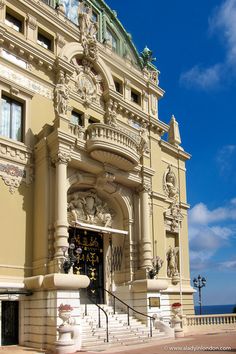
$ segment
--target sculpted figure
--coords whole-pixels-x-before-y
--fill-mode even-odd
[[[169,250],[167,253],[167,275],[168,277],[172,277],[178,274],[178,259],[177,255],[179,251],[179,248],[177,247],[173,248],[170,246]]]
[[[73,193],[69,196],[68,209],[68,221],[72,223],[77,220],[86,222],[92,224],[96,224],[101,225],[109,228],[112,224],[112,213],[107,204],[98,198],[97,194],[95,190],[90,190],[86,192],[82,191]]]
[[[168,167],[168,171],[165,178],[166,189],[169,197],[172,198],[176,197],[176,196],[178,192],[178,188],[176,186],[176,180],[174,172],[172,170],[170,164]]]
[[[54,95],[55,111],[59,114],[65,115],[67,114],[69,95],[69,90],[68,85],[65,78],[64,73],[60,72],[58,82],[55,88]]]
[[[148,153],[149,151],[148,140],[149,142],[148,136],[148,132],[146,123],[143,123],[141,128],[140,129],[139,133],[141,138],[140,147],[140,151],[143,153],[144,152]]]

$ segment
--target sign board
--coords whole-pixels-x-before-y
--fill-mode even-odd
[[[160,298],[158,297],[149,297],[149,307],[159,307],[160,309]]]

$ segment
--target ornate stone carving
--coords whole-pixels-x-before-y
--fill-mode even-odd
[[[6,5],[6,1],[4,0],[0,0],[0,9],[1,9]]]
[[[180,209],[179,204],[175,201],[173,201],[170,205],[170,207],[164,212],[165,222],[166,225],[168,230],[172,232],[178,232],[179,224],[183,219],[183,217],[180,211]]]
[[[167,253],[167,276],[171,278],[179,275],[179,271],[178,268],[179,264],[178,259],[179,247],[174,247],[173,249],[170,245],[168,252]]]
[[[143,123],[142,126],[139,131],[140,137],[141,138],[140,145],[140,154],[147,153],[149,153],[149,140],[147,127],[146,123]]]
[[[72,61],[76,67],[74,78],[75,82],[75,91],[79,94],[83,101],[85,107],[89,107],[93,102],[99,103],[99,99],[100,100],[103,93],[102,81],[102,77],[96,72],[91,61],[84,59],[81,61],[74,59]]]
[[[78,93],[84,102],[84,104],[87,108],[88,107],[95,101],[96,101],[96,88],[94,83],[92,79],[88,74],[84,73],[80,73],[77,78],[77,82],[76,84]]]
[[[52,163],[57,164],[55,163],[67,164],[71,159],[70,153],[66,151],[59,150],[56,154],[52,156]]]
[[[30,29],[31,28],[32,30],[36,30],[37,26],[37,19],[29,14],[27,16],[27,23]]]
[[[152,259],[152,267],[147,269],[148,273],[148,277],[151,279],[156,279],[159,272],[163,265],[164,261],[158,256],[156,256],[156,257]]]
[[[100,174],[97,178],[96,186],[99,188],[104,188],[105,184],[109,183],[113,183],[115,180],[115,175],[113,173],[105,171],[105,172]]]
[[[106,227],[111,227],[112,225],[113,211],[108,207],[107,203],[101,200],[97,195],[96,190],[87,190],[89,191],[74,192],[68,196],[68,224],[74,225],[74,221],[82,221],[91,224],[95,224]]]
[[[93,61],[97,59],[97,44],[96,37],[98,30],[98,23],[93,20],[93,18],[92,7],[89,6],[83,1],[79,3],[78,12],[78,20],[80,31],[80,41],[84,49],[84,54],[86,58]]]
[[[114,101],[110,100],[107,104],[105,118],[106,125],[107,124],[113,127],[117,127],[117,118],[116,120],[117,114],[117,105]]]
[[[177,180],[175,175],[172,169],[172,167],[173,166],[169,165],[166,172],[164,173],[163,182],[163,188],[168,197],[172,199],[177,199],[179,190],[177,186]]]
[[[66,42],[64,38],[64,37],[59,34],[57,34],[56,41],[57,44],[59,48],[63,48],[63,46],[64,46]]]
[[[0,163],[0,175],[2,178],[4,182],[9,188],[10,193],[14,193],[15,191],[20,185],[22,181],[25,176],[26,172],[18,167],[14,165],[10,164],[4,164]]]
[[[64,72],[62,71],[60,71],[58,75],[58,82],[55,88],[54,93],[54,107],[57,114],[62,115],[66,115],[67,113],[68,107],[69,93],[68,80]]]

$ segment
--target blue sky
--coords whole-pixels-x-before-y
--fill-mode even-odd
[[[189,231],[192,278],[200,274],[207,278],[207,284],[203,292],[203,304],[236,304],[236,121],[236,0],[200,0],[196,1],[182,0],[151,0],[144,2],[140,0],[107,0],[107,4],[118,13],[118,17],[126,29],[131,35],[139,52],[147,45],[157,58],[156,65],[161,72],[159,85],[167,92],[159,104],[159,118],[168,123],[172,113],[179,122],[183,148],[192,154],[192,158],[187,164],[187,179],[188,201],[191,205],[189,216]]]

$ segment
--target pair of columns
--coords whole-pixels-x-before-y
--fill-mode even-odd
[[[55,217],[56,215],[55,228],[55,235],[54,250],[55,248],[54,258],[59,258],[63,257],[63,248],[68,246],[68,235],[67,204],[67,165],[70,160],[70,156],[65,152],[59,152],[55,161],[56,165],[56,184],[55,188],[56,190]],[[141,228],[141,244],[140,251],[141,255],[140,260],[140,268],[146,269],[151,266],[152,253],[151,250],[150,225],[149,200],[149,186],[144,184],[139,191],[140,206]]]

